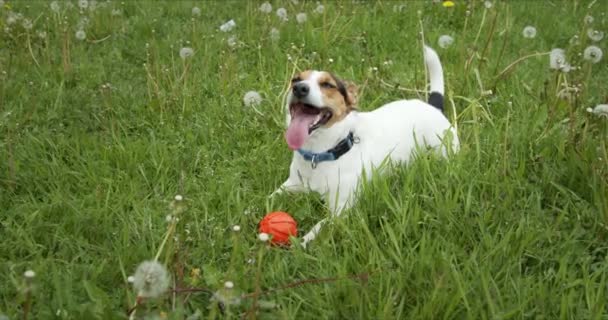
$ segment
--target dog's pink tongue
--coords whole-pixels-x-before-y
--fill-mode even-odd
[[[292,118],[285,135],[288,146],[293,150],[301,148],[309,134],[309,128],[314,122],[317,116],[317,115],[305,113],[298,109],[292,116]]]

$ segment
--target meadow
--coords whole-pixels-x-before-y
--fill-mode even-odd
[[[0,1],[0,319],[543,319],[608,319],[608,107],[608,70],[605,57],[608,1],[307,1],[277,0],[269,1]],[[422,57],[422,41],[436,49],[443,63],[446,81],[446,112],[458,130],[462,149],[447,160],[425,155],[361,186],[359,203],[329,225],[308,247],[276,248],[258,239],[257,223],[267,212],[281,210],[292,214],[302,235],[329,212],[316,194],[288,194],[267,198],[286,179],[292,154],[285,143],[284,94],[293,73],[305,69],[328,70],[359,85],[359,109],[369,111],[395,99],[426,97],[426,77]]]

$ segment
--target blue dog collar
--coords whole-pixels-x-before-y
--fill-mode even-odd
[[[310,161],[313,169],[316,168],[318,163],[328,161],[334,161],[338,159],[352,148],[354,144],[358,143],[359,139],[355,137],[351,131],[347,137],[342,140],[333,148],[324,152],[316,153],[309,151],[301,149],[296,150],[306,161]]]

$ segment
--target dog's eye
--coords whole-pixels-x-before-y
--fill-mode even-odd
[[[336,88],[336,86],[335,86],[329,82],[323,82],[319,85],[323,88],[329,89],[334,88]]]
[[[298,76],[299,77],[294,77],[291,81],[292,83],[296,83],[302,81],[302,79]]]

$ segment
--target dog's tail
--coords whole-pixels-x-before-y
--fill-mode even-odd
[[[442,68],[441,63],[437,54],[434,50],[429,47],[425,45],[424,48],[424,58],[427,69],[430,76],[430,94],[428,100],[429,104],[443,112],[444,100],[444,83],[443,72]]]

